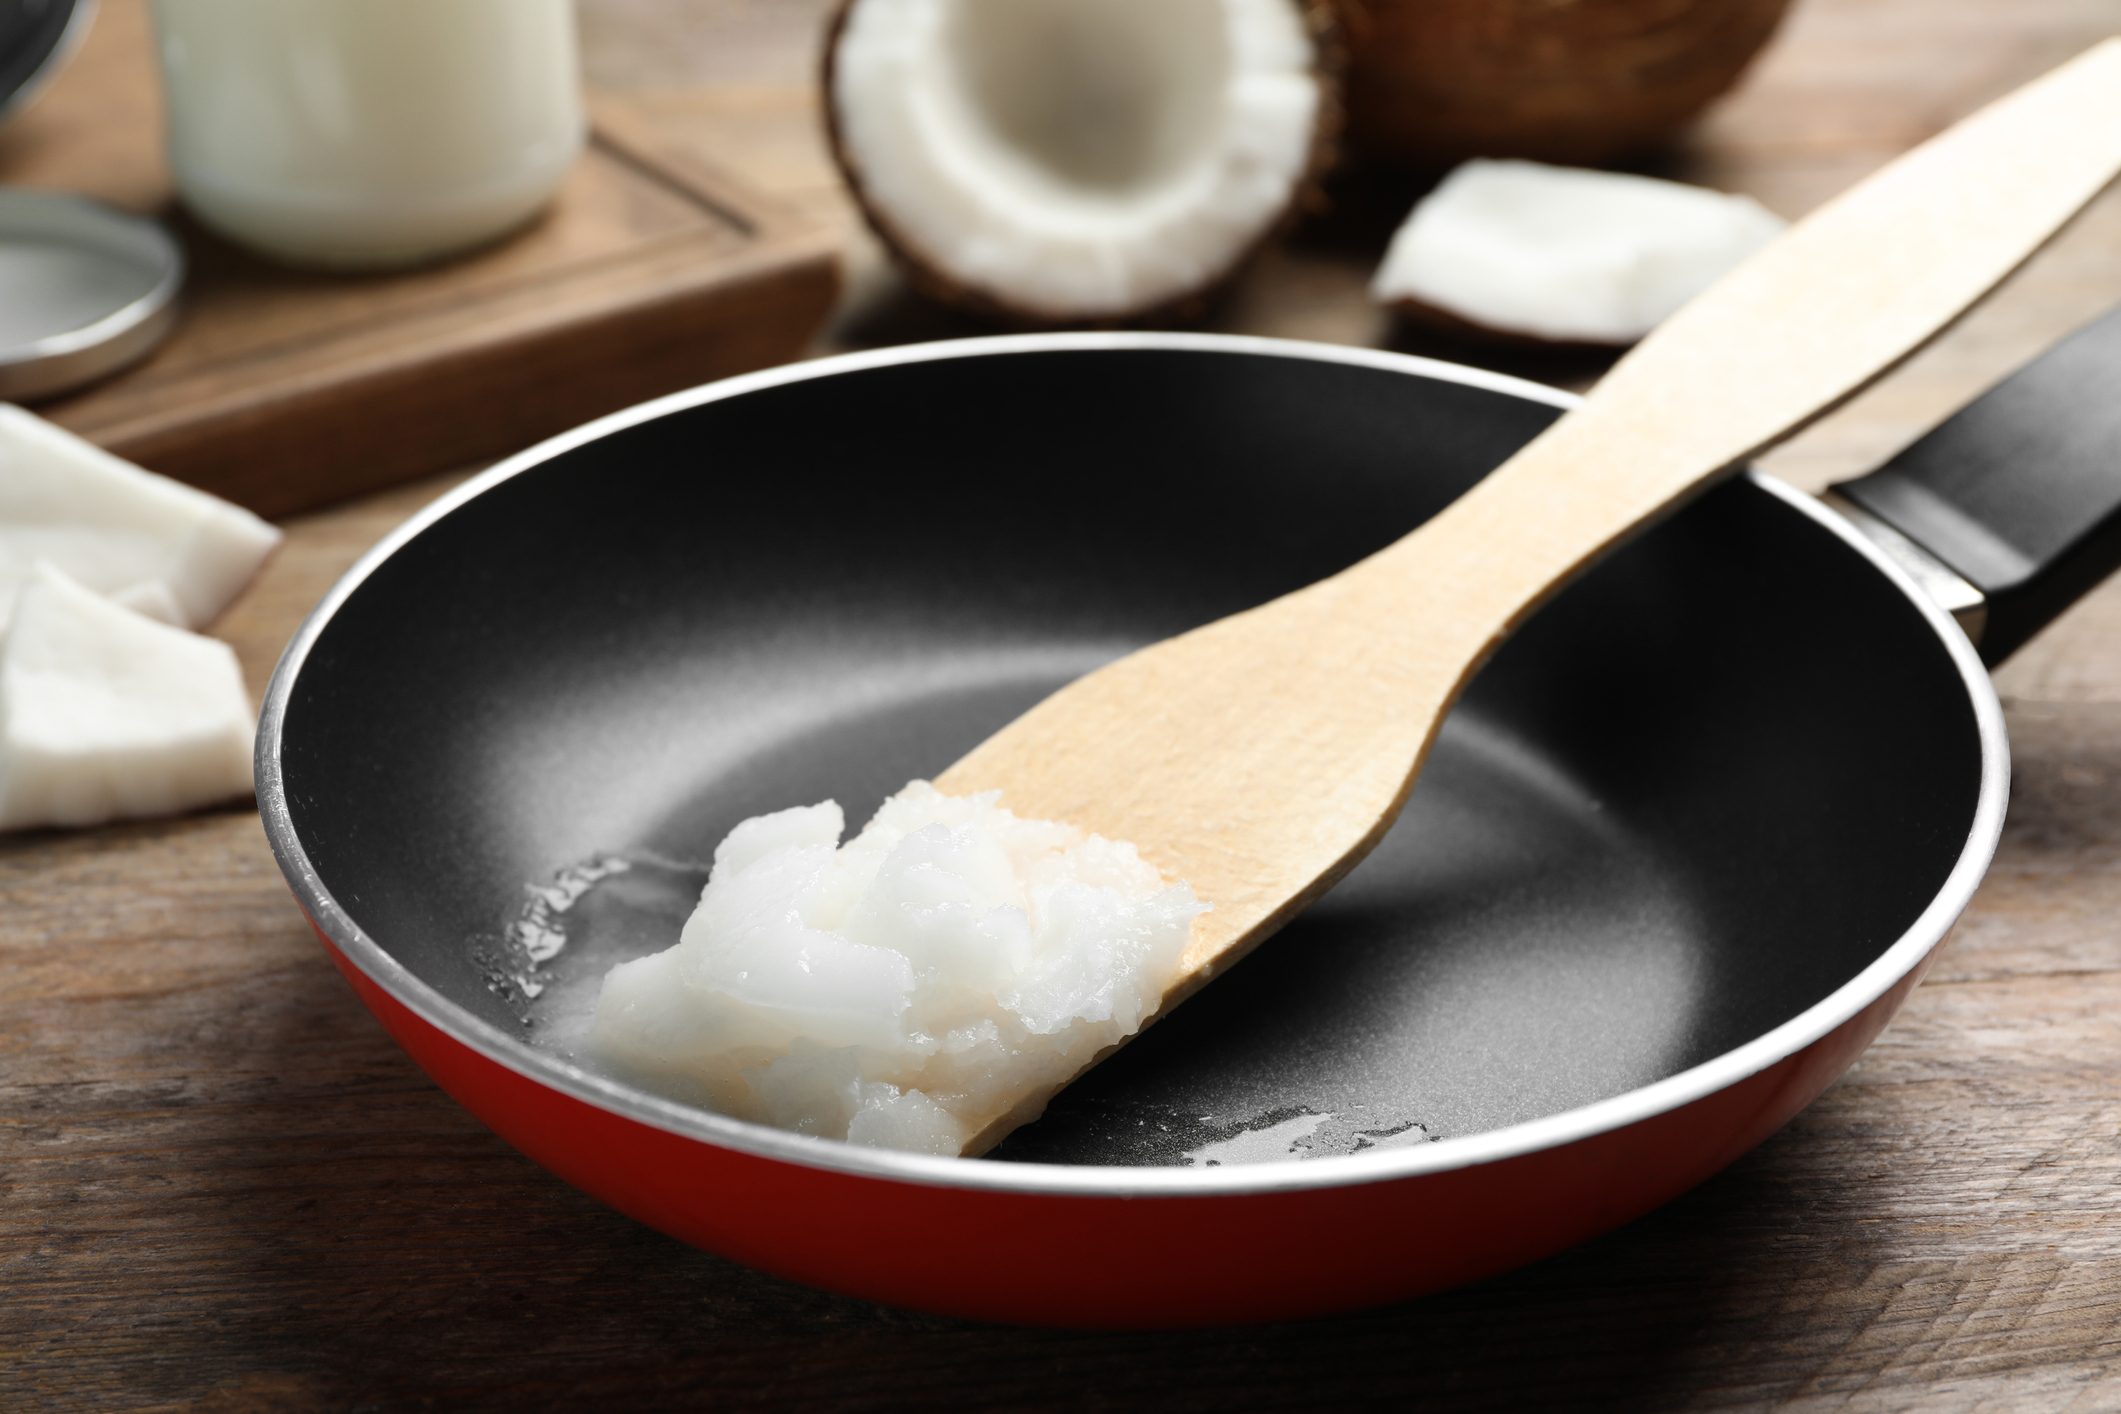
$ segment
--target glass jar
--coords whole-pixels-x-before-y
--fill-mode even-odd
[[[170,161],[180,196],[200,221],[234,240],[292,264],[331,267],[392,267],[428,261],[487,242],[530,220],[549,201],[582,146],[584,127],[571,0],[154,0],[154,15],[168,107]]]

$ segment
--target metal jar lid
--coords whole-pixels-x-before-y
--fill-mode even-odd
[[[100,378],[140,358],[165,336],[175,319],[175,296],[185,272],[182,250],[167,230],[151,219],[129,215],[81,197],[37,189],[0,187],[0,400],[19,401],[51,396]]]

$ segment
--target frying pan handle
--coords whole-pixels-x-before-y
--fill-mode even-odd
[[[1979,594],[1959,608],[1987,663],[1998,664],[2121,565],[2121,308],[2092,323],[1990,390],[1874,472],[1831,488],[1829,495],[1857,508],[1859,525],[1876,520],[1932,557]]]

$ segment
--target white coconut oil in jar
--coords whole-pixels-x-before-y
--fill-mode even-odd
[[[168,107],[170,161],[180,195],[201,222],[240,243],[292,264],[344,268],[383,268],[421,263],[485,243],[531,220],[550,200],[581,147],[584,128],[571,0],[154,0],[154,16]]]

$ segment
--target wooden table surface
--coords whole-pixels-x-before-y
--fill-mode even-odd
[[[2121,581],[2096,594],[1999,674],[2017,755],[2010,820],[1995,868],[1962,927],[1902,1016],[1842,1083],[1754,1155],[1661,1212],[1564,1256],[1465,1291],[1331,1320],[1240,1331],[1128,1336],[1012,1330],[913,1315],[804,1289],[683,1247],[606,1210],[524,1161],[433,1088],[360,1008],[304,928],[249,811],[0,843],[0,1409],[79,1404],[263,1407],[491,1403],[1107,1406],[1150,1401],[1191,1408],[1409,1399],[1439,1406],[2121,1409]],[[1925,133],[2121,25],[2120,0],[1799,0],[1793,23],[1742,91],[1662,165],[1798,213]],[[587,0],[584,38],[594,80],[634,91],[679,140],[793,201],[846,220],[808,115],[814,0]],[[1980,313],[1898,376],[1770,461],[1807,486],[1861,468],[2067,329],[2121,300],[2121,193],[2113,193]],[[1217,327],[1468,354],[1394,332],[1362,303],[1361,284],[1410,188],[1377,176],[1341,183],[1337,209],[1267,261],[1213,320]],[[257,690],[303,612],[361,550],[448,482],[446,478],[300,520],[262,582],[224,623]],[[966,331],[903,295],[850,227],[852,290],[828,341],[842,347]],[[1508,366],[1555,381],[1583,383],[1597,364],[1555,357]]]

